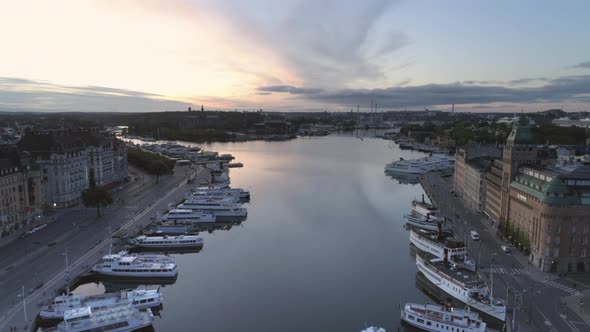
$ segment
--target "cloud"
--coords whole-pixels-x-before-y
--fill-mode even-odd
[[[136,91],[96,86],[68,86],[39,81],[18,78],[0,77],[0,111],[17,111],[21,110],[36,111],[65,111],[116,112],[184,110],[190,105],[181,101],[165,99],[160,95]]]
[[[322,89],[318,88],[300,88],[292,86],[284,85],[274,85],[272,86],[265,86],[257,88],[258,91],[269,92],[285,93],[296,94],[313,94],[318,93],[322,91]]]
[[[574,65],[573,68],[579,68],[586,69],[590,69],[590,61],[586,61],[588,62],[584,62]]]
[[[305,95],[304,97],[310,100],[343,106],[349,105],[368,104],[373,97],[380,106],[393,108],[412,107],[424,107],[436,105],[465,104],[521,103],[536,103],[559,102],[590,103],[590,75],[582,75],[580,76],[570,76],[549,80],[545,85],[537,87],[509,87],[497,85],[490,86],[474,85],[461,83],[439,84],[430,84],[418,86],[402,86],[379,89],[349,89],[329,91]]]
[[[540,77],[538,78],[525,78],[508,81],[508,84],[511,85],[519,85],[531,83],[536,82],[546,82],[550,80],[548,78]]]

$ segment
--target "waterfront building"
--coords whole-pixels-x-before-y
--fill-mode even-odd
[[[19,151],[15,145],[5,145],[0,147],[0,221],[1,227],[0,231],[3,236],[11,233],[29,223],[40,211],[42,204],[40,173],[38,168],[33,165],[29,154],[25,152]]]
[[[49,207],[58,208],[63,208],[77,205],[80,201],[82,191],[89,188],[91,178],[100,186],[111,187],[123,181],[127,176],[127,154],[125,145],[112,136],[100,133],[95,128],[88,129],[37,131],[38,132],[28,131],[19,143],[21,149],[30,152],[37,164],[41,167],[44,191],[45,201]]]
[[[458,197],[462,198],[468,206],[478,211],[484,211],[486,191],[486,183],[485,179],[487,171],[491,165],[494,158],[499,158],[501,151],[493,145],[469,145],[457,149],[455,159],[454,190]]]
[[[502,160],[494,160],[491,164],[485,175],[485,183],[484,214],[495,223],[500,220],[501,202],[501,191],[503,168]]]
[[[590,271],[590,253],[588,247],[590,224],[590,167],[585,165],[551,166],[523,165],[519,169],[510,187],[510,202],[508,218],[512,228],[525,233],[530,243],[530,260],[533,265],[544,271],[563,273],[572,272],[583,272]]]

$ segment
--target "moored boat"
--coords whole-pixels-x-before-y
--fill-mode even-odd
[[[401,320],[413,326],[426,331],[439,332],[455,331],[458,332],[485,332],[487,324],[481,319],[477,313],[466,310],[457,309],[435,304],[426,304],[406,303],[401,311]]]
[[[92,331],[115,332],[123,332],[134,331],[151,325],[154,319],[153,314],[149,308],[144,311],[140,311],[136,308],[129,304],[109,307],[97,310],[93,310],[89,307],[85,307],[67,310],[64,315],[64,321],[54,328],[43,329],[43,331],[60,332],[85,332]]]
[[[189,235],[167,236],[149,236],[141,235],[130,240],[129,243],[139,248],[148,249],[171,249],[194,248],[203,246],[203,239],[197,236]]]
[[[91,270],[99,275],[136,278],[172,278],[177,276],[177,266],[173,259],[163,255],[130,255],[126,253],[117,253],[103,256],[99,263],[95,264]],[[165,256],[169,260],[163,260]]]
[[[479,278],[478,274],[472,271],[458,266],[449,262],[447,257],[441,259],[431,254],[425,253],[422,255],[416,254],[416,263],[419,271],[432,283],[447,294],[461,302],[479,311],[489,315],[504,322],[506,318],[506,307],[503,301],[495,299],[490,292],[491,288]]]
[[[443,232],[441,224],[436,232],[432,231],[427,231],[419,229],[410,229],[410,241],[415,247],[421,251],[432,254],[439,258],[443,259],[446,255],[450,261],[462,267],[475,272],[476,266],[475,261],[469,258],[464,242],[454,239],[451,234]]]
[[[138,309],[150,308],[160,306],[162,302],[162,297],[159,289],[146,289],[126,290],[115,293],[109,293],[97,295],[86,295],[67,293],[56,297],[51,304],[42,307],[39,315],[42,320],[63,320],[65,312],[68,310],[85,307],[89,307],[92,310],[97,310],[101,308],[119,305],[129,304]]]

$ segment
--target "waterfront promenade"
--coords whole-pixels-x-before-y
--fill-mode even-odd
[[[456,236],[467,242],[470,255],[478,261],[481,275],[489,281],[493,277],[493,294],[499,298],[506,299],[510,311],[507,316],[506,331],[570,331],[575,332],[590,331],[588,315],[583,308],[571,305],[580,301],[590,289],[581,282],[576,282],[575,289],[571,279],[542,272],[530,265],[527,258],[508,243],[504,242],[496,236],[496,225],[490,224],[485,216],[472,210],[460,199],[452,195],[453,176],[443,177],[438,173],[428,173],[420,177],[420,182],[432,202],[439,207],[442,216],[446,217]],[[476,230],[479,234],[481,241],[472,241],[469,235],[470,230]],[[510,246],[512,253],[506,253],[500,249],[502,245]]]
[[[96,218],[96,208],[75,207],[70,209],[58,211],[54,215],[55,220],[42,230],[24,239],[20,239],[2,248],[0,256],[0,331],[10,331],[10,327],[16,327],[18,331],[25,331],[30,329],[41,305],[55,296],[57,291],[67,286],[81,274],[85,272],[109,250],[111,235],[116,233],[122,235],[132,235],[151,222],[151,219],[169,207],[170,203],[180,200],[189,188],[186,184],[189,176],[196,175],[197,184],[210,177],[208,170],[201,168],[191,168],[187,166],[176,166],[173,175],[161,177],[157,185],[155,178],[137,171],[133,182],[125,186],[113,194],[113,205],[105,209],[102,217]],[[23,310],[23,289],[26,302],[25,310]],[[66,250],[68,263],[66,269]]]

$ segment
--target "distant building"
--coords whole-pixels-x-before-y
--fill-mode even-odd
[[[42,204],[40,173],[33,165],[30,154],[19,151],[15,145],[0,146],[0,222],[2,235],[6,235],[29,223],[39,211]]]
[[[565,127],[570,127],[572,126],[586,128],[590,128],[590,118],[578,119],[572,119],[566,117],[562,118],[556,119],[552,121],[554,125]]]
[[[44,190],[45,202],[52,208],[62,208],[76,205],[80,202],[81,192],[89,187],[90,179],[94,178],[96,184],[109,188],[123,181],[127,176],[127,153],[124,145],[112,136],[100,133],[95,129],[81,129],[77,130],[58,130],[39,132],[28,131],[19,143],[20,148],[31,153],[36,163],[41,167]]]

